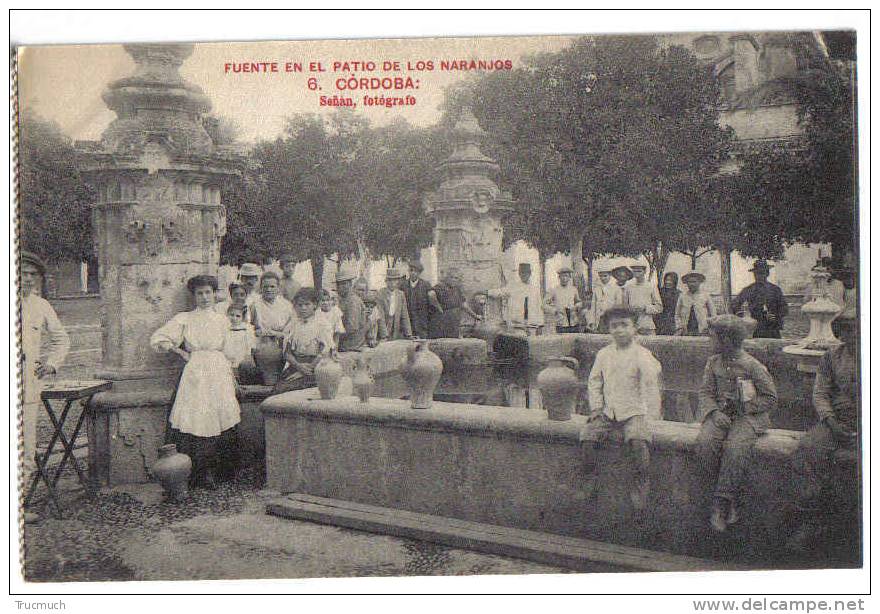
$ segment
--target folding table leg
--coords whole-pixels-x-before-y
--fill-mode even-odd
[[[53,486],[57,485],[63,470],[69,460],[72,464],[78,476],[80,483],[90,495],[92,492],[91,484],[85,473],[80,466],[78,460],[74,454],[74,445],[85,421],[87,410],[87,405],[83,403],[83,409],[73,431],[70,442],[62,432],[60,438],[65,451],[59,464],[56,469],[53,481]],[[63,426],[66,415],[60,420]]]

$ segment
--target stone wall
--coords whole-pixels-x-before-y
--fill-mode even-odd
[[[664,418],[688,422],[687,409],[693,409],[696,393],[700,386],[705,365],[711,353],[711,343],[708,337],[645,336],[640,342],[653,353],[663,367],[662,384],[664,391]],[[745,349],[767,367],[776,384],[779,400],[778,410],[771,416],[774,427],[805,431],[816,422],[811,402],[812,377],[797,370],[796,359],[782,352],[783,347],[791,344],[792,340],[750,339],[745,342]],[[551,356],[561,355],[577,357],[580,363],[579,376],[586,381],[594,358],[599,349],[611,342],[609,335],[580,334],[556,334],[528,338],[506,335],[497,338],[493,349],[497,358],[511,358],[537,366]]]
[[[94,412],[88,426],[90,472],[93,479],[100,485],[146,482],[151,479],[150,470],[157,457],[158,449],[164,442],[167,417],[171,404],[171,393],[166,391],[124,392],[111,392],[96,394],[92,404]],[[399,372],[411,342],[400,340],[382,343],[378,347],[358,352],[341,353],[340,358],[346,375],[340,385],[339,395],[351,394],[351,374],[356,358],[362,355],[366,357],[376,380],[375,395],[399,397],[406,393]],[[239,427],[239,442],[243,463],[254,466],[262,466],[264,457],[264,441],[263,418],[259,410],[260,403],[272,394],[268,386],[243,386],[244,394],[240,400],[241,420]],[[429,347],[444,363],[466,369],[470,366],[484,364],[487,359],[486,342],[475,339],[437,339],[430,342]],[[313,388],[311,394],[318,395]]]
[[[596,499],[586,500],[581,488],[583,478],[578,434],[584,419],[581,415],[568,422],[549,422],[544,412],[526,409],[435,402],[431,410],[411,410],[407,401],[376,399],[365,405],[350,396],[327,401],[309,400],[311,391],[298,391],[272,397],[264,401],[268,487],[284,492],[297,492],[499,525],[550,532],[696,556],[735,561],[757,567],[794,565],[781,546],[793,528],[790,502],[795,490],[787,463],[801,435],[795,432],[773,430],[759,440],[746,479],[742,502],[743,520],[722,537],[708,528],[709,485],[702,478],[692,454],[697,426],[664,422],[653,424],[652,487],[647,513],[635,514],[628,501],[629,471],[621,461],[619,448],[609,447],[601,458],[602,473]],[[858,563],[858,526],[855,519],[854,457],[841,460],[838,484],[850,487],[837,494],[843,510],[829,526],[825,566],[852,566]]]

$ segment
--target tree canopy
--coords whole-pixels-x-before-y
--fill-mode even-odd
[[[57,125],[31,113],[22,112],[19,125],[19,162],[18,167],[20,216],[19,214],[21,248],[37,253],[50,263],[65,259],[88,260],[92,254],[90,204],[93,200],[93,193],[80,176],[76,163],[76,152],[71,141]]]
[[[423,213],[422,198],[434,181],[434,169],[441,158],[442,141],[434,130],[416,129],[401,121],[378,127],[371,126],[366,119],[349,111],[339,111],[327,119],[309,113],[289,118],[284,137],[257,144],[251,155],[252,164],[242,185],[226,196],[230,231],[223,243],[223,261],[238,263],[248,258],[267,259],[288,252],[321,268],[324,257],[334,254],[345,257],[366,251],[375,256],[411,257],[419,248],[431,243],[433,222]],[[315,283],[319,284],[321,272],[315,269]]]
[[[521,69],[490,74],[472,85],[474,112],[495,143],[492,152],[510,179],[521,208],[512,225],[519,236],[544,253],[570,252],[581,238],[585,254],[646,254],[654,267],[661,271],[669,250],[686,248],[685,242],[702,231],[703,212],[716,207],[712,196],[706,193],[707,178],[715,175],[727,156],[733,134],[719,125],[720,92],[709,68],[683,47],[660,47],[655,37],[645,36],[582,38],[561,52],[535,57]]]

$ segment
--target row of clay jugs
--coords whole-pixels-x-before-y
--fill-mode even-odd
[[[352,377],[352,389],[355,394],[362,403],[367,403],[373,391],[374,383],[370,368],[363,354],[360,354],[357,359]]]
[[[338,358],[336,350],[332,348],[329,352],[323,354],[321,359],[315,367],[314,372],[315,379],[322,399],[328,400],[336,397],[343,374],[343,369],[340,361]]]
[[[537,377],[537,384],[541,392],[543,406],[547,411],[549,420],[562,421],[570,420],[576,406],[580,384],[575,372],[578,367],[578,362],[575,358],[569,357],[556,356],[547,358],[547,367],[540,372]]]
[[[434,390],[439,382],[443,369],[443,364],[440,358],[429,349],[428,340],[418,340],[407,348],[407,356],[400,369],[401,375],[410,393],[411,407],[415,409],[426,409],[432,406]]]

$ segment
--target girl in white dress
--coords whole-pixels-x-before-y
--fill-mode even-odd
[[[236,426],[240,420],[240,409],[236,396],[236,388],[231,365],[223,350],[230,331],[230,323],[226,316],[214,311],[215,294],[218,286],[216,277],[199,274],[188,281],[187,286],[195,299],[196,307],[193,311],[179,313],[151,336],[150,344],[155,351],[177,353],[186,363],[180,379],[169,418],[171,430],[168,438],[193,459],[192,482],[214,487],[216,478],[230,478],[236,466],[237,448]]]

